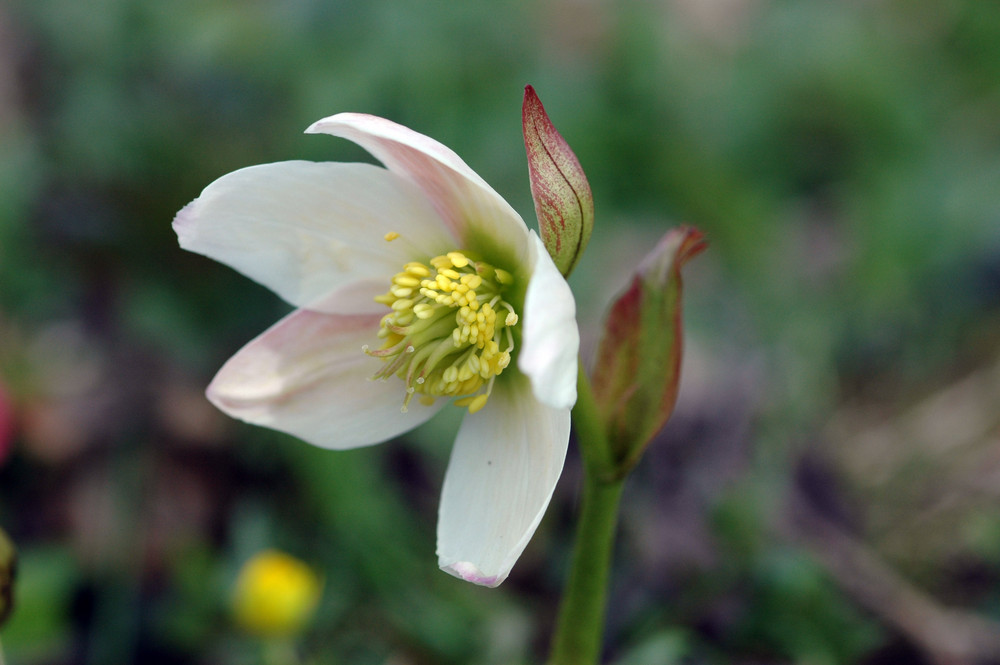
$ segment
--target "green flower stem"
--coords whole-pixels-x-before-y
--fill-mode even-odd
[[[574,428],[588,474],[604,479],[611,479],[616,476],[617,465],[614,459],[603,421],[582,361],[578,365],[577,391],[578,395],[572,414]]]
[[[625,479],[608,482],[597,481],[589,472],[585,480],[582,508],[571,564],[570,575],[560,608],[549,665],[589,665],[597,663],[601,650],[609,573],[620,500]]]
[[[572,413],[579,443],[585,463],[585,473],[582,504],[566,590],[562,597],[549,665],[589,665],[597,663],[601,650],[609,574],[624,478],[616,474],[604,429],[585,374],[581,367],[578,382],[578,401]]]

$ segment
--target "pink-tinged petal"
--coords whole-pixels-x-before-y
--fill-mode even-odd
[[[206,188],[199,197],[178,213],[173,224],[182,247],[222,262],[270,288],[293,305],[316,308],[315,303],[324,299],[334,312],[349,313],[379,311],[369,297],[386,290],[390,278],[408,261],[431,256],[454,248],[450,234],[419,188],[405,178],[373,165],[292,161],[248,167],[221,177]],[[362,308],[335,307],[331,294],[357,280],[374,283],[367,298],[359,299]],[[384,238],[390,231],[401,235],[390,243]]]
[[[465,417],[452,452],[443,487],[438,528],[438,565],[448,573],[477,584],[494,587],[504,580],[536,529],[549,502],[564,464],[570,429],[570,410],[552,408],[536,401],[524,379],[498,381],[483,411]]]
[[[371,378],[381,367],[381,361],[364,354],[363,345],[377,346],[378,315],[335,315],[301,309],[293,312],[244,347],[223,366],[208,388],[207,395],[211,402],[232,417],[291,434],[317,446],[333,449],[346,449],[382,442],[423,423],[438,411],[444,402],[425,407],[415,398],[406,413],[401,412],[405,391],[403,382],[393,379],[376,381]]]
[[[551,259],[537,235],[531,231],[531,261],[533,265],[532,275],[527,288],[522,323],[522,342],[518,357],[518,369],[530,378],[534,394],[539,401],[556,408],[571,408],[576,400],[576,389],[579,342],[579,332],[575,317],[575,302],[571,289]]]
[[[517,212],[454,152],[437,141],[391,121],[366,114],[342,113],[318,121],[307,129],[307,133],[324,133],[348,139],[365,148],[390,170],[415,182],[425,193],[447,224],[461,248],[470,248],[486,237],[489,243],[502,247],[508,256],[525,257],[527,228]]]

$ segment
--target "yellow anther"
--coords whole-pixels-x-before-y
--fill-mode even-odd
[[[425,278],[430,276],[431,272],[425,265],[417,262],[406,263],[404,267],[406,273],[418,277],[423,277]]]
[[[453,265],[449,257],[446,255],[444,256],[439,256],[435,257],[430,261],[433,266],[438,270],[442,270],[447,269],[452,267]]]
[[[427,319],[434,315],[435,308],[429,304],[420,302],[413,306],[413,311],[416,316],[421,319]]]
[[[390,242],[400,237],[399,233],[394,231],[390,231],[384,235],[385,241]]]
[[[475,397],[468,405],[468,410],[470,414],[475,414],[483,408],[487,402],[489,395],[487,394],[480,394]]]
[[[446,253],[451,263],[455,268],[463,268],[469,265],[469,260],[463,253],[456,251]]]
[[[420,286],[421,282],[420,280],[406,273],[400,273],[392,280],[395,284],[408,287],[415,288]]]
[[[413,300],[407,299],[399,299],[391,304],[392,309],[398,311],[402,311],[411,309],[414,303]]]
[[[377,350],[364,349],[367,354],[383,359],[384,365],[374,378],[385,379],[394,374],[404,380],[405,389],[402,409],[406,410],[414,394],[419,395],[421,404],[432,404],[436,397],[454,397],[456,403],[474,413],[484,408],[492,388],[493,380],[510,364],[514,338],[509,328],[519,321],[513,307],[504,299],[505,289],[513,280],[512,274],[482,262],[472,262],[463,252],[454,251],[431,258],[427,263],[409,262],[392,278],[388,292],[376,297],[376,301],[389,307],[391,311],[383,317],[378,334],[383,343]],[[507,349],[501,353],[499,344],[504,338]],[[502,307],[504,317],[497,316]]]

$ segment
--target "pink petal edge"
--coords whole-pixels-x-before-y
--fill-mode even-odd
[[[446,566],[442,567],[442,570],[465,581],[490,588],[495,588],[504,580],[499,576],[485,576],[473,563],[462,561]]]
[[[422,424],[444,406],[441,400],[431,406],[425,406],[414,400],[406,414],[401,411],[406,389],[400,381],[371,379],[382,363],[364,354],[362,345],[375,342],[379,315],[335,315],[300,309],[294,311],[246,345],[224,364],[207,389],[208,399],[221,410],[234,418],[287,433],[320,447],[335,449],[347,449],[380,443]]]

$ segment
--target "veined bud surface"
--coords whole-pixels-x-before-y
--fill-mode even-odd
[[[593,380],[593,388],[612,448],[621,470],[626,470],[635,464],[650,441],[665,424],[672,414],[678,393],[683,345],[681,267],[707,247],[702,233],[690,226],[670,230],[639,266],[628,289],[615,301],[608,315],[598,353]]]
[[[530,185],[543,243],[561,273],[567,277],[579,260],[590,238],[594,221],[594,206],[592,192],[580,163],[568,144],[554,127],[533,88],[529,85],[525,89],[522,116],[524,138],[529,170]]]

